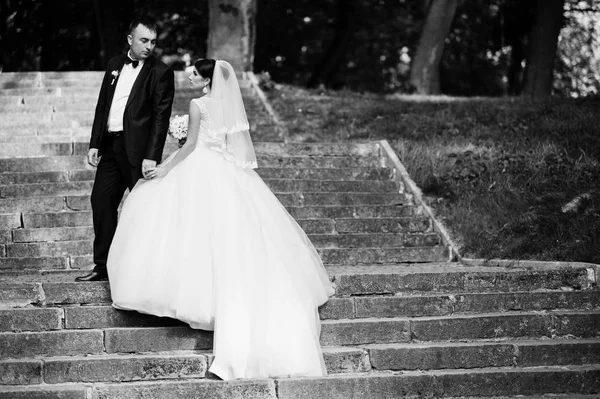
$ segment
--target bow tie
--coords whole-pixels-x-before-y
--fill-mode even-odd
[[[127,56],[125,62],[125,64],[132,64],[132,65],[134,69],[137,68],[138,64],[139,64],[139,60],[133,60]]]

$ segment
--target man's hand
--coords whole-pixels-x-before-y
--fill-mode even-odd
[[[91,166],[96,167],[97,167],[98,163],[99,163],[98,150],[97,148],[90,148],[87,155],[87,161]]]
[[[155,168],[156,166],[156,160],[144,159],[142,163],[142,173],[145,179],[149,179],[152,178],[148,176],[149,171]]]

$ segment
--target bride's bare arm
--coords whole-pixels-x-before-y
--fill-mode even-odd
[[[198,133],[201,119],[204,117],[201,112],[199,106],[192,101],[190,101],[189,111],[188,130],[186,141],[173,158],[166,164],[159,165],[149,172],[150,178],[162,177],[166,175],[172,168],[188,156],[195,148],[198,137]]]

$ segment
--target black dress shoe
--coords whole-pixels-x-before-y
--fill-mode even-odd
[[[108,276],[106,272],[99,272],[93,271],[88,274],[84,276],[80,276],[75,278],[76,283],[77,282],[83,282],[102,281],[106,281],[108,280]]]

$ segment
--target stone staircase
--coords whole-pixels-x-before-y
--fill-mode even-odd
[[[0,74],[0,398],[132,398],[334,398],[507,397],[600,398],[600,302],[594,269],[582,267],[564,268],[475,267],[449,261],[449,248],[411,194],[380,143],[326,144],[281,143],[276,129],[246,81],[242,84],[260,165],[259,173],[309,235],[321,254],[336,288],[336,295],[321,309],[323,350],[330,375],[324,378],[308,378],[220,381],[206,371],[212,360],[212,333],[190,329],[176,321],[112,309],[108,283],[75,283],[72,278],[91,266],[92,230],[89,200],[94,170],[86,166],[84,157],[101,74],[97,72]],[[191,93],[185,86],[185,75],[179,72],[174,114],[186,113]],[[170,141],[166,153],[177,147]]]

